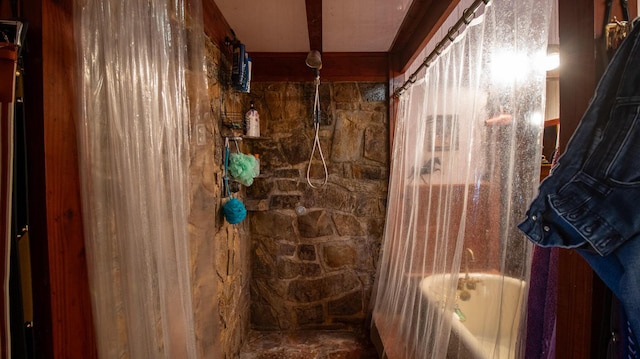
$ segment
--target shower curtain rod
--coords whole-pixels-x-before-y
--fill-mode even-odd
[[[453,43],[458,35],[462,27],[469,25],[474,18],[478,9],[482,4],[486,5],[493,0],[475,0],[469,7],[464,10],[462,16],[448,31],[445,37],[438,43],[434,49],[424,60],[420,65],[399,88],[394,91],[393,97],[398,97],[412,84],[417,80],[417,75],[422,69],[426,68],[439,56],[449,43]]]

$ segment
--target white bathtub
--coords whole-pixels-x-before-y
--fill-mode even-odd
[[[467,291],[470,296],[466,301],[461,300],[461,291],[456,289],[458,278],[464,278],[464,274],[452,276],[448,274],[432,275],[421,280],[420,288],[429,305],[433,305],[449,313],[444,317],[451,319],[452,334],[449,347],[449,353],[451,357],[457,357],[452,351],[464,351],[458,357],[470,357],[486,359],[507,359],[516,358],[516,352],[519,336],[520,322],[525,290],[525,282],[521,280],[494,274],[472,273],[469,278],[477,281],[475,289]],[[452,300],[447,300],[446,292],[456,293],[456,298]],[[460,311],[461,315],[455,312],[456,304]]]

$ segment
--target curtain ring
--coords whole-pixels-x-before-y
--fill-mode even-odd
[[[409,77],[408,81],[413,84],[414,83],[416,82],[417,78],[417,77],[416,73],[414,73]]]
[[[448,31],[446,36],[452,43],[454,42],[456,37],[457,37],[458,31],[456,28],[455,35],[457,36],[454,36],[454,27],[450,27]]]
[[[434,60],[438,55],[436,54],[435,50],[425,59],[424,64],[425,62],[427,69],[429,66]]]
[[[471,22],[475,17],[475,11],[473,11],[469,8],[468,8],[463,11],[463,21],[465,25],[469,25]],[[471,17],[471,19],[469,19],[467,18]]]

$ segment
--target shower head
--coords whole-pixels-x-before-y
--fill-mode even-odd
[[[322,67],[322,63],[321,56],[320,52],[316,50],[311,50],[308,54],[306,58],[306,65],[313,69],[320,70]]]

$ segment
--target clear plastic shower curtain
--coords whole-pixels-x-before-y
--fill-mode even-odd
[[[188,172],[190,157],[190,124],[197,120],[200,96],[206,96],[202,19],[188,17],[201,14],[199,1],[161,0],[134,0],[88,1],[78,0],[75,7],[76,38],[80,75],[78,93],[80,106],[78,117],[79,154],[84,225],[94,322],[99,358],[196,358],[196,347],[187,226],[189,209]],[[203,94],[193,93],[193,88],[204,88]]]
[[[385,236],[376,287],[373,320],[389,359],[434,358],[517,358],[523,356],[526,322],[526,293],[532,247],[516,228],[537,188],[541,156],[540,136],[543,128],[545,73],[543,66],[546,51],[551,1],[495,0],[480,9],[475,18],[439,58],[419,74],[414,84],[401,95],[394,141]]]

